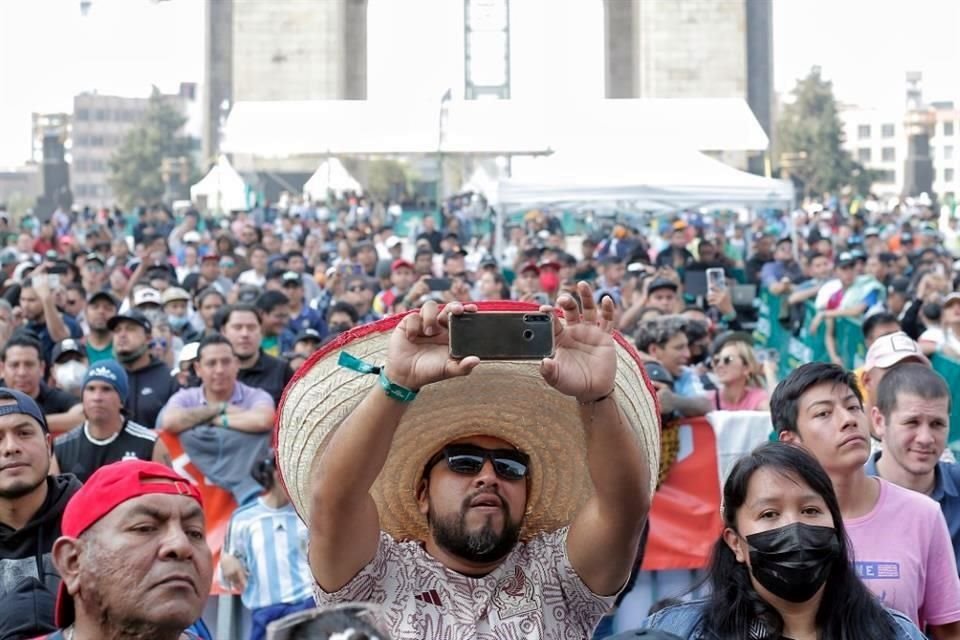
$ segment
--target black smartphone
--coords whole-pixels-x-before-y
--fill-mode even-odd
[[[431,291],[449,291],[452,285],[452,281],[451,278],[440,278],[432,277],[430,278],[426,278],[426,283]]]
[[[457,359],[475,355],[482,360],[539,360],[554,355],[554,343],[553,320],[551,314],[534,312],[477,312],[450,316],[449,326],[449,345],[451,357]]]

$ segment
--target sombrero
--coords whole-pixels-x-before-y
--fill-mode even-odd
[[[474,435],[490,435],[505,440],[528,454],[531,459],[527,506],[521,537],[525,539],[566,526],[593,492],[586,459],[586,439],[576,400],[561,394],[544,382],[536,362],[482,362],[469,376],[439,382],[423,388],[407,410],[396,431],[388,458],[371,491],[377,506],[382,530],[399,540],[426,540],[429,534],[426,519],[419,511],[415,494],[427,461],[450,441]],[[345,332],[314,354],[298,371],[285,390],[277,415],[275,437],[279,470],[292,503],[303,521],[309,521],[311,471],[333,433],[378,381],[376,375],[365,375],[337,364],[342,351],[371,364],[384,365],[390,334],[404,316],[398,315]],[[660,452],[660,424],[658,403],[635,349],[619,333],[615,333],[618,361],[615,398],[647,456],[650,472],[650,493],[655,488]],[[535,304],[511,302],[478,303],[479,311],[537,311]]]

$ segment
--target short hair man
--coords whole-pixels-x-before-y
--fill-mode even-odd
[[[653,382],[661,399],[663,414],[668,415],[675,411],[684,416],[703,415],[711,410],[711,404],[698,379],[694,379],[695,372],[688,366],[691,356],[686,328],[686,320],[678,316],[668,316],[644,322],[637,333],[636,345],[639,350],[661,364],[674,380],[672,389],[663,383]]]
[[[63,631],[49,636],[48,640],[83,640],[129,637],[133,631],[140,637],[158,640],[197,640],[187,629],[200,618],[209,593],[213,572],[212,554],[206,540],[206,531],[201,498],[196,488],[164,465],[134,459],[101,467],[71,499],[63,516],[63,535],[56,540],[53,551],[54,562],[63,578],[57,599],[56,622]]]
[[[338,334],[353,328],[359,323],[359,316],[355,308],[351,305],[345,302],[337,302],[331,306],[328,312],[328,323],[329,333],[332,335]]]
[[[605,301],[598,310],[589,287],[582,285],[583,317],[569,294],[558,300],[566,318],[558,336],[556,357],[522,371],[470,358],[449,359],[447,314],[474,311],[452,302],[440,313],[434,301],[407,315],[392,329],[356,336],[346,351],[385,354],[386,370],[357,380],[341,376],[336,354],[316,362],[287,393],[278,434],[278,460],[294,506],[303,517],[309,504],[310,556],[319,602],[372,601],[400,614],[387,616],[394,637],[588,637],[630,575],[650,499],[651,469],[656,467],[656,451],[649,448],[659,426],[654,401],[636,366],[617,366],[619,357],[638,358],[612,336],[613,304]],[[571,486],[557,491],[572,508],[561,517],[541,489],[557,481]],[[293,451],[316,464],[294,472]],[[562,452],[533,435],[542,429]],[[305,420],[307,407],[330,419]],[[444,407],[455,406],[464,420],[454,419]],[[561,473],[548,458],[567,460]],[[352,387],[347,395],[335,393],[344,386]],[[330,414],[335,405],[346,418]]]
[[[311,329],[319,333],[322,337],[326,335],[327,327],[322,314],[308,304],[308,297],[305,291],[305,284],[310,279],[305,279],[301,273],[292,270],[284,273],[282,277],[282,288],[289,301],[289,322],[287,328],[291,335],[296,335],[303,331]]]
[[[190,296],[187,291],[179,287],[170,287],[162,293],[163,310],[174,335],[179,337],[186,343],[198,340],[197,333],[191,325],[190,302]]]
[[[137,423],[150,428],[155,428],[157,417],[164,405],[177,389],[176,379],[170,375],[170,367],[155,357],[151,352],[152,324],[142,312],[134,309],[110,318],[107,326],[113,334],[113,344],[117,359],[127,372],[129,387],[129,392],[124,406],[129,416]]]
[[[879,337],[900,332],[902,331],[901,325],[896,316],[889,312],[883,311],[879,311],[867,315],[864,319],[861,327],[864,338],[864,343],[868,350],[871,346]]]
[[[120,364],[112,360],[103,360],[92,366],[85,375],[81,391],[81,399],[85,420],[83,424],[58,439],[54,447],[54,453],[61,470],[72,473],[85,483],[98,468],[105,465],[133,458],[158,462],[170,466],[171,460],[164,444],[159,440],[155,431],[128,419],[124,414],[124,405],[129,389],[129,385],[126,372]]]
[[[374,299],[372,307],[375,312],[381,315],[389,314],[394,303],[404,298],[412,287],[415,281],[414,265],[399,257],[390,264],[390,287],[379,292]]]
[[[112,333],[108,327],[108,321],[117,314],[120,307],[119,301],[108,291],[96,291],[89,296],[84,312],[88,332],[85,338],[85,347],[88,360],[91,364],[103,360],[115,359],[113,348]]]
[[[295,334],[289,330],[290,312],[289,299],[282,291],[274,290],[268,290],[258,297],[255,304],[261,320],[261,327],[262,337],[260,345],[264,353],[278,358],[281,353],[292,348],[292,342]]]
[[[268,434],[273,424],[275,402],[265,391],[238,382],[239,360],[229,340],[219,334],[213,334],[200,341],[195,368],[201,382],[200,386],[182,389],[172,396],[159,417],[158,428],[177,435],[194,464],[213,482],[231,491],[240,505],[259,494],[259,486],[249,473],[255,461],[262,458],[269,445]]]
[[[75,397],[79,397],[83,379],[88,367],[86,352],[80,341],[70,338],[57,344],[52,352],[51,371],[48,379],[53,386]]]
[[[26,329],[38,337],[41,345],[41,352],[44,360],[48,361],[54,346],[58,342],[70,337],[77,339],[82,338],[82,332],[77,322],[60,311],[56,306],[55,293],[50,284],[49,275],[34,273],[23,283],[20,294],[20,305],[26,324]]]
[[[929,360],[923,355],[917,343],[910,338],[902,331],[876,336],[868,350],[860,375],[861,391],[866,410],[869,414],[877,397],[879,385],[885,375],[899,365],[911,362],[920,363],[928,367],[930,366]]]
[[[344,283],[344,291],[340,301],[346,302],[352,305],[357,311],[360,317],[360,323],[364,324],[375,321],[381,318],[372,308],[372,304],[374,296],[374,289],[370,280],[365,276],[361,274],[349,276]]]
[[[15,335],[9,339],[0,354],[3,364],[3,377],[2,386],[8,386],[24,393],[36,401],[46,416],[46,422],[52,432],[59,434],[67,431],[82,423],[82,408],[78,399],[63,390],[48,386],[44,381],[45,364],[40,343],[32,337],[21,333]]]
[[[676,311],[676,307],[678,295],[678,285],[671,279],[660,277],[655,277],[647,287],[647,299],[646,306],[659,309],[665,314],[671,314]]]
[[[780,440],[804,446],[818,460],[832,480],[853,550],[858,575],[873,592],[883,599],[885,605],[906,615],[920,628],[926,627],[932,637],[952,637],[960,628],[960,578],[957,574],[949,532],[939,507],[930,499],[881,479],[868,477],[864,466],[870,455],[868,422],[854,375],[834,364],[808,363],[796,369],[776,387],[771,400],[771,417]]]
[[[930,497],[939,504],[947,524],[960,571],[960,465],[941,461],[941,457],[946,449],[950,425],[951,394],[941,374],[920,363],[906,363],[889,371],[879,384],[876,404],[871,414],[874,430],[883,441],[883,450],[873,454],[867,464],[867,473]]]
[[[237,379],[246,385],[264,390],[278,403],[286,385],[292,377],[293,373],[288,363],[263,352],[261,346],[262,340],[261,317],[254,305],[239,303],[222,308],[219,315],[220,331],[230,341],[239,360],[240,370]]]
[[[0,388],[0,601],[17,587],[18,582],[31,577],[40,580],[52,594],[56,592],[60,581],[50,556],[53,543],[60,534],[61,517],[69,499],[82,485],[72,475],[50,475],[52,438],[40,407],[26,394],[10,388]]]

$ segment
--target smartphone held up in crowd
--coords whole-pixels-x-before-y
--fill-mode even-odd
[[[451,315],[449,326],[450,355],[457,360],[474,355],[482,360],[538,360],[553,356],[555,347],[552,316],[548,313],[534,312],[481,312]]]

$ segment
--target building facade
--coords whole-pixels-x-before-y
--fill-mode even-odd
[[[605,22],[605,82],[607,98],[704,98],[737,97],[745,99],[768,136],[773,135],[772,3],[768,0],[683,0],[604,0]]]
[[[906,108],[890,108],[884,109],[847,106],[841,109],[840,116],[844,126],[845,147],[857,161],[867,168],[877,172],[878,177],[873,186],[874,193],[882,198],[903,195],[906,178],[905,170],[908,148],[908,134],[905,125],[907,114]],[[953,103],[932,103],[927,109],[931,110],[930,155],[933,162],[933,190],[940,198],[955,197],[960,191],[960,110],[956,109]]]
[[[273,0],[206,0],[207,41],[205,54],[206,84],[203,100],[203,158],[206,164],[213,161],[219,149],[219,139],[222,120],[233,103],[241,101],[284,100],[366,99],[367,73],[366,45],[367,0],[325,0],[321,2],[277,2]]]

